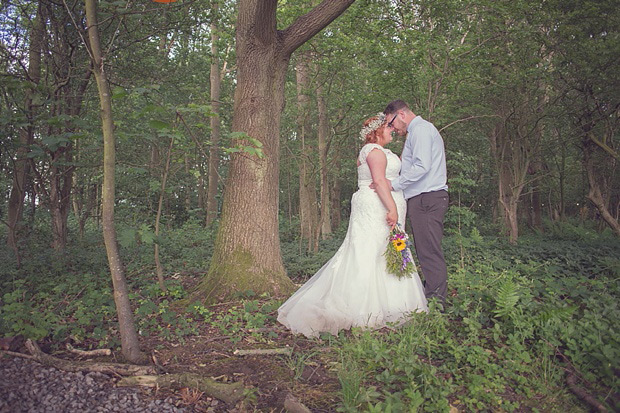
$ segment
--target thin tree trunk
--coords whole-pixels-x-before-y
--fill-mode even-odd
[[[175,138],[171,138],[168,150],[166,162],[162,176],[162,180],[161,185],[155,224],[155,237],[159,237],[160,222],[165,194],[166,183],[170,168],[172,149]],[[154,258],[156,265],[156,272],[159,284],[162,291],[167,291],[163,276],[163,267],[160,261],[159,252],[159,241],[156,239],[154,246]]]
[[[333,182],[330,189],[331,205],[331,220],[332,226],[335,230],[341,225],[342,219],[342,215],[341,211],[342,207],[341,195],[342,189],[342,184],[340,179],[336,174],[333,178]],[[340,154],[335,150],[332,161],[333,171],[339,171],[341,166],[340,159]]]
[[[73,167],[69,167],[63,166],[72,163],[72,145],[69,143],[66,147],[60,148],[53,153],[51,162],[50,173],[50,186],[48,202],[51,216],[52,232],[52,247],[57,251],[65,250],[68,238],[67,229],[67,220],[71,205],[70,199],[72,183]],[[63,165],[58,168],[57,164]]]
[[[115,301],[119,323],[122,353],[127,360],[133,363],[140,364],[148,362],[146,355],[140,351],[138,338],[133,319],[133,314],[129,299],[128,289],[118,248],[114,223],[115,173],[115,148],[114,125],[112,116],[111,97],[110,89],[105,70],[101,49],[98,28],[96,5],[96,0],[85,0],[89,42],[92,61],[100,99],[102,128],[104,143],[104,180],[102,190],[103,233],[113,285]]]
[[[91,184],[87,191],[86,197],[87,195],[86,205],[81,207],[78,218],[79,230],[79,236],[81,240],[84,235],[84,230],[87,219],[90,217],[92,209],[97,205],[98,184]]]
[[[531,164],[531,172],[533,176],[531,186],[531,208],[532,206],[531,215],[531,226],[539,231],[543,231],[542,218],[542,203],[540,195],[540,174],[544,169],[543,165],[541,161],[533,161]]]
[[[218,204],[217,195],[219,179],[218,178],[219,156],[220,126],[220,109],[221,75],[220,70],[217,44],[219,40],[217,21],[212,21],[211,26],[211,52],[210,81],[210,91],[211,109],[214,115],[210,118],[211,136],[209,151],[207,196],[206,203],[206,218],[205,223],[208,227],[217,217],[218,213]],[[212,7],[213,14],[217,16],[218,10],[218,4],[214,3]]]
[[[322,240],[330,237],[332,232],[331,221],[329,181],[328,178],[328,146],[327,144],[329,132],[329,122],[327,112],[327,107],[323,93],[323,88],[321,84],[317,82],[316,92],[318,115],[319,124],[318,127],[318,142],[320,173],[320,204],[321,208],[320,215],[320,232]]]
[[[73,173],[72,178],[72,203],[73,213],[77,222],[79,222],[82,214],[82,209],[84,206],[84,188],[79,188],[78,175],[79,174]],[[80,140],[77,140],[74,147],[75,159],[78,164],[81,159]],[[82,234],[80,232],[80,239]]]
[[[312,134],[310,123],[310,98],[308,94],[310,86],[309,71],[310,55],[307,51],[300,54],[296,68],[297,90],[297,138],[301,143],[299,167],[299,195],[300,217],[300,238],[308,241],[308,251],[318,252],[318,242],[319,220],[317,209],[315,178],[311,172],[313,159],[315,154],[311,140]]]
[[[559,195],[560,199],[559,214],[560,219],[564,221],[565,215],[565,187],[566,163],[566,149],[564,145],[561,145],[560,150],[561,148],[561,159],[559,175]]]
[[[188,216],[192,207],[191,197],[192,191],[190,186],[184,186],[183,192],[185,200],[185,210]],[[188,177],[190,176],[190,161],[188,153],[184,153],[184,160],[185,176]]]

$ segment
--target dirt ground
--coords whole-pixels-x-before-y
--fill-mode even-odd
[[[254,341],[251,336],[234,343],[227,336],[223,336],[217,328],[205,327],[200,335],[187,337],[184,344],[173,344],[153,338],[145,341],[144,348],[150,348],[160,364],[171,373],[190,372],[222,382],[242,382],[248,391],[248,398],[238,406],[221,406],[225,410],[276,412],[283,411],[285,397],[290,393],[299,401],[314,412],[334,412],[338,403],[339,382],[333,365],[338,357],[338,350],[319,340],[309,340],[302,337],[294,337],[283,328],[275,326],[269,331],[278,335],[267,343]],[[291,349],[291,355],[235,355],[236,350],[253,350],[255,349]],[[195,411],[205,411],[210,404],[209,399],[200,397],[194,404]]]
[[[256,329],[242,329],[234,333],[208,322],[193,322],[199,333],[180,337],[170,334],[167,340],[160,333],[141,337],[141,347],[161,369],[168,373],[192,373],[224,383],[242,382],[245,389],[245,399],[233,406],[189,388],[178,390],[141,388],[155,399],[174,398],[178,405],[198,412],[284,412],[285,397],[292,396],[313,412],[334,412],[339,404],[338,393],[340,387],[335,368],[339,355],[338,348],[330,347],[330,340],[308,339],[302,336],[294,336],[285,328],[275,321],[275,309],[268,317],[264,327]],[[42,340],[39,344],[42,350],[57,357],[70,360],[80,360],[72,353],[53,349],[64,349],[66,344]],[[239,308],[243,302],[238,300],[207,307],[213,313],[211,319]],[[239,350],[253,350],[258,349],[288,349],[290,354],[242,355],[235,353]],[[98,357],[92,361],[107,362],[122,362],[122,355],[117,351],[110,357]],[[70,343],[77,348],[97,348],[96,342]],[[186,291],[191,290],[196,281],[192,276],[182,280]],[[254,299],[262,303],[269,300]],[[21,352],[28,353],[24,347]],[[158,320],[160,326],[165,324]]]

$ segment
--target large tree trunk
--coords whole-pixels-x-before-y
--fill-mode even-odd
[[[96,5],[96,0],[85,0],[89,42],[94,72],[99,94],[101,110],[102,129],[104,142],[104,158],[103,162],[104,174],[102,191],[103,235],[113,284],[114,296],[119,322],[119,329],[121,337],[121,347],[124,357],[132,363],[141,364],[147,361],[146,355],[140,351],[138,338],[133,319],[133,314],[129,299],[128,289],[118,249],[114,222],[115,172],[115,147],[114,126],[112,114],[110,87],[106,76],[99,38]]]
[[[318,82],[316,89],[316,94],[319,125],[318,126],[318,143],[320,174],[320,232],[322,240],[330,237],[332,232],[330,210],[330,195],[328,175],[328,148],[329,122],[327,112],[327,107],[323,93],[323,86]]]
[[[318,252],[319,218],[317,208],[316,188],[315,177],[312,171],[312,160],[315,156],[312,140],[312,131],[310,119],[310,97],[308,93],[310,89],[310,81],[309,72],[310,56],[307,51],[299,55],[296,67],[297,93],[297,138],[301,143],[299,163],[299,198],[300,232],[301,239],[308,240],[308,251]]]
[[[211,135],[209,151],[207,195],[206,202],[206,218],[205,223],[208,227],[217,217],[218,211],[218,202],[217,197],[219,178],[218,174],[219,160],[220,123],[220,107],[221,77],[217,44],[219,40],[218,29],[216,21],[211,22],[211,52],[210,81],[210,91],[211,109],[214,115],[210,119]],[[218,9],[218,4],[214,3],[212,11],[217,17]]]
[[[34,140],[34,119],[35,109],[32,102],[34,88],[26,88],[24,106],[29,121],[27,125],[19,131],[19,144],[14,169],[13,181],[8,203],[7,220],[8,225],[7,244],[14,251],[18,268],[21,264],[19,250],[17,245],[18,231],[22,215],[26,190],[26,180],[29,175],[30,165],[27,155],[30,146]],[[29,61],[27,73],[30,82],[35,86],[39,83],[41,75],[41,49],[44,27],[41,4],[38,3],[37,12],[30,32]]]
[[[278,228],[279,129],[281,112],[284,105],[284,86],[286,73],[291,53],[342,13],[355,0],[325,0],[308,13],[297,19],[293,24],[283,31],[277,31],[276,10],[277,0],[239,0],[238,5],[238,18],[236,27],[237,81],[234,99],[233,132],[241,132],[262,143],[263,157],[242,153],[235,153],[231,158],[227,182],[224,193],[221,219],[210,269],[201,286],[201,293],[210,300],[231,294],[237,291],[252,290],[258,293],[267,292],[277,295],[286,294],[293,290],[293,284],[286,276],[281,256]]]
[[[518,202],[523,189],[529,164],[529,159],[524,155],[528,152],[523,148],[524,140],[522,139],[517,140],[510,137],[504,121],[502,119],[490,133],[491,152],[495,162],[498,179],[499,206],[501,207],[504,226],[511,244],[517,243],[519,230],[518,225]]]
[[[507,171],[505,165],[499,165],[499,172],[498,184],[499,194],[499,203],[502,209],[502,213],[504,224],[508,234],[509,242],[514,245],[517,242],[519,233],[518,222],[518,202],[522,187],[512,187],[512,183],[509,177],[509,171]]]

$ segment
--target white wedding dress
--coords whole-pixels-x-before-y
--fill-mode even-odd
[[[301,333],[308,337],[317,337],[322,331],[336,335],[339,330],[355,326],[374,329],[382,327],[389,323],[401,323],[406,321],[408,314],[418,311],[428,311],[423,286],[416,271],[411,276],[400,279],[386,271],[386,260],[383,254],[388,243],[389,227],[386,222],[387,211],[379,197],[369,186],[372,182],[370,170],[366,162],[367,155],[374,149],[381,149],[387,156],[386,178],[392,179],[398,176],[401,164],[400,159],[389,150],[375,144],[367,144],[360,150],[358,173],[358,191],[353,194],[351,204],[351,214],[347,234],[342,244],[334,256],[278,309],[278,321],[297,334]],[[397,205],[399,223],[404,229],[406,202],[401,191],[396,191],[391,193]]]

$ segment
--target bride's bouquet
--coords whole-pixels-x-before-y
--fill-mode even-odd
[[[410,250],[411,243],[410,242],[407,234],[398,224],[389,232],[387,247],[384,256],[386,257],[387,265],[387,271],[392,274],[397,276],[399,279],[403,277],[411,277],[411,275],[415,269],[412,254]]]

